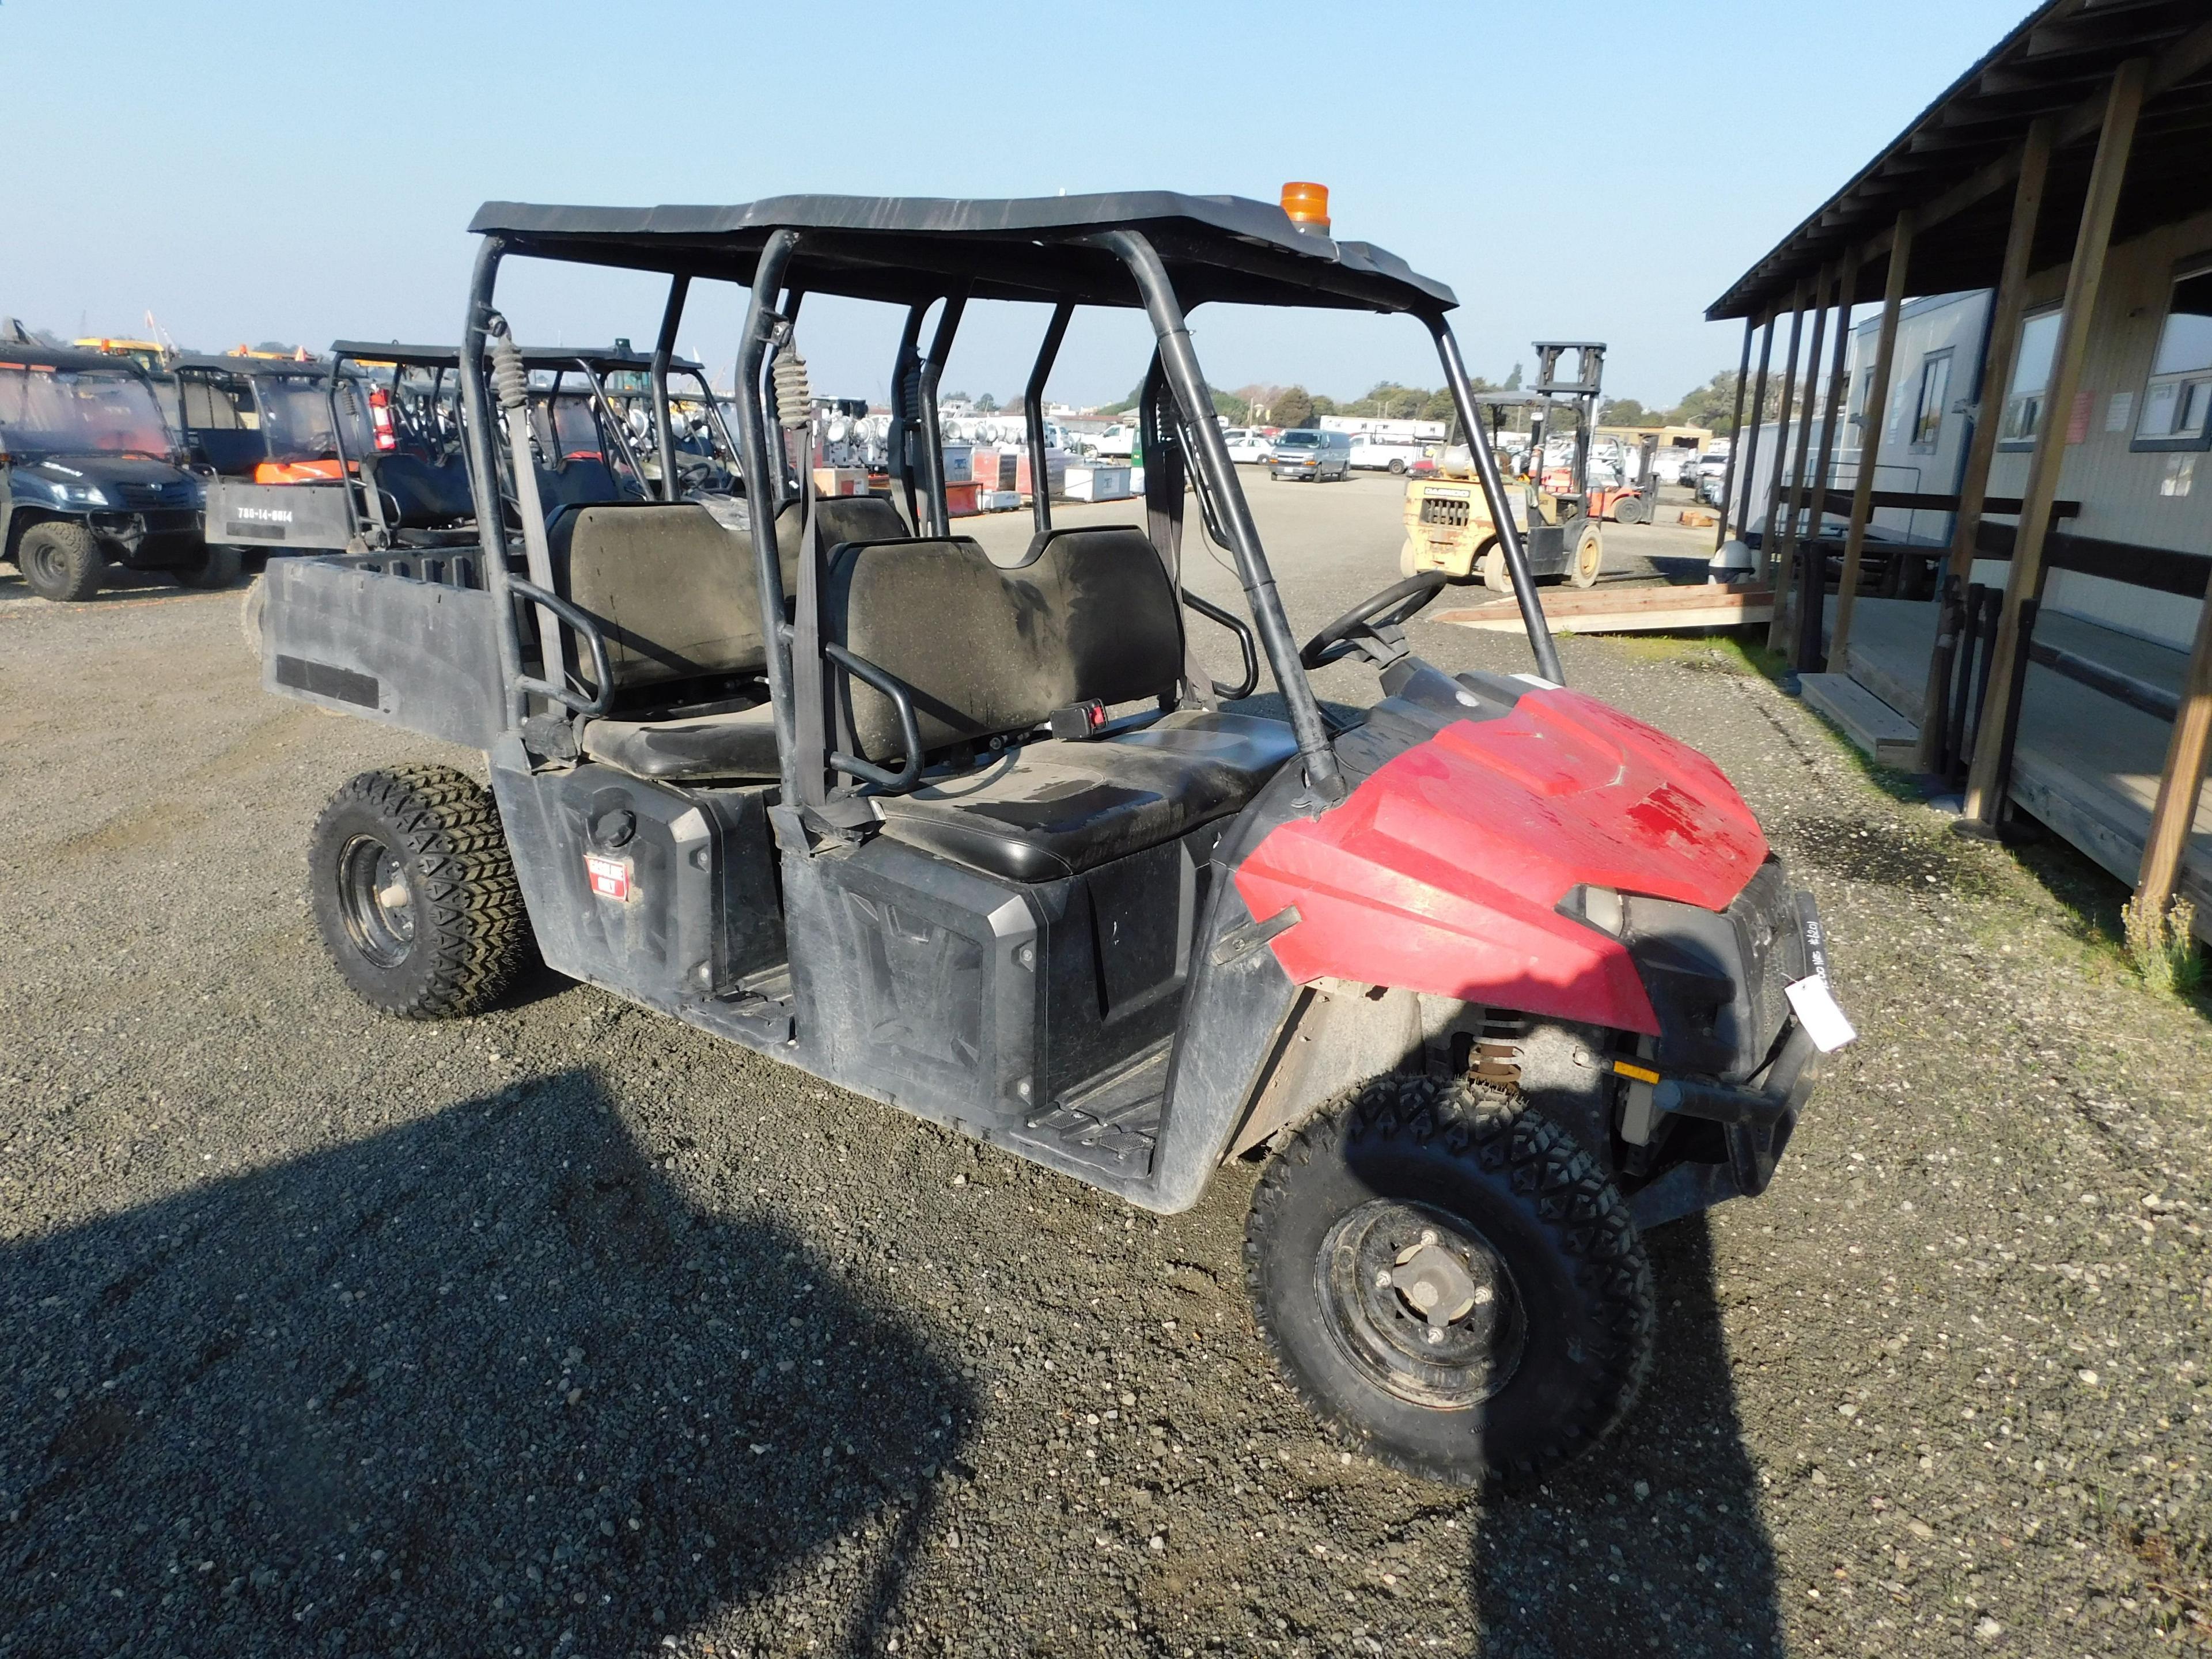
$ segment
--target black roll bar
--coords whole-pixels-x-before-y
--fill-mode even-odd
[[[648,369],[653,410],[658,429],[657,447],[662,500],[676,501],[672,437],[667,383],[668,370],[690,282],[689,273],[678,273],[672,279],[659,331]]]
[[[763,425],[763,373],[772,337],[781,319],[772,305],[799,238],[795,231],[780,228],[766,237],[754,276],[736,367],[736,397],[742,465],[748,483],[749,521],[755,556],[766,667],[777,742],[781,799],[794,810],[802,799],[796,752],[789,629],[786,623],[776,534],[775,496],[763,490],[771,475],[769,432]]]
[[[823,653],[848,672],[877,690],[892,702],[900,724],[904,753],[902,766],[895,773],[855,756],[832,750],[828,757],[829,764],[836,770],[857,777],[888,793],[909,793],[921,778],[923,766],[923,747],[912,694],[903,684],[882,669],[834,641],[822,643]],[[861,793],[858,786],[842,786],[833,794],[848,799]]]
[[[1489,508],[1540,675],[1556,684],[1565,684],[1558,653],[1536,593],[1526,553],[1498,473],[1494,450],[1487,438],[1455,338],[1440,312],[1423,316],[1434,340],[1462,428],[1468,434],[1471,455]],[[1537,448],[1535,464],[1540,475],[1542,453]],[[1532,444],[1540,444],[1540,435],[1532,438]]]
[[[1049,473],[1047,459],[1042,401],[1044,388],[1075,308],[1073,301],[1064,301],[1056,305],[1024,391],[1024,414],[1033,497],[1033,518],[1037,534],[1050,533]]]
[[[1254,521],[1212,412],[1212,403],[1187,327],[1185,314],[1164,264],[1147,237],[1131,230],[1115,230],[1102,234],[1096,243],[1121,257],[1136,283],[1156,333],[1162,369],[1186,416],[1194,441],[1193,465],[1216,495],[1249,610],[1256,623],[1277,684],[1285,698],[1310,787],[1330,804],[1347,793],[1341,771],[1299,655]]]
[[[928,354],[921,363],[917,412],[921,431],[917,447],[931,518],[931,526],[925,533],[941,538],[950,535],[938,390],[947,359],[964,309],[966,296],[963,291],[946,295]]]
[[[507,566],[504,515],[497,483],[497,459],[486,365],[494,292],[505,245],[502,237],[486,234],[475,259],[460,344],[459,365],[472,500],[477,517],[486,589],[491,596],[501,678],[507,701],[507,730],[516,731],[529,711]]]
[[[520,683],[526,690],[560,702],[580,714],[594,715],[606,714],[612,699],[611,673],[605,636],[597,619],[540,585],[509,574],[507,583],[511,590],[550,611],[584,641],[593,662],[596,690],[589,699],[548,680],[526,678]]]

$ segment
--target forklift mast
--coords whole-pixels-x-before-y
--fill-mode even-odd
[[[1540,507],[1542,491],[1544,445],[1549,434],[1550,412],[1554,400],[1571,400],[1577,404],[1576,440],[1570,494],[1554,499],[1563,517],[1578,516],[1585,511],[1589,492],[1589,466],[1593,434],[1597,414],[1606,347],[1604,343],[1539,341],[1533,343],[1538,358],[1534,392],[1537,400],[1532,421],[1528,503],[1532,514]],[[1574,379],[1561,377],[1561,361],[1570,353],[1575,354]]]

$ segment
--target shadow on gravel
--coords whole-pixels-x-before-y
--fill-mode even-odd
[[[1784,1653],[1774,1552],[1758,1510],[1759,1475],[1741,1440],[1734,1382],[1716,1297],[1710,1235],[1700,1216],[1656,1231],[1646,1237],[1659,1291],[1660,1324],[1656,1360],[1635,1413],[1604,1447],[1526,1497],[1492,1500],[1479,1526],[1473,1589],[1485,1635],[1477,1650],[1486,1659],[1579,1659],[1595,1653],[1768,1658]]]
[[[778,1615],[805,1644],[878,1650],[941,1464],[951,1468],[971,1419],[970,1392],[909,1317],[869,1297],[779,1227],[696,1207],[630,1137],[584,1073],[540,1082],[520,1105],[471,1100],[373,1139],[236,1177],[0,1253],[0,1302],[10,1339],[0,1359],[0,1654],[641,1654],[716,1610],[803,1577],[819,1608]]]

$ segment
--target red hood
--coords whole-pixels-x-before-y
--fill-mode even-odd
[[[1504,719],[1456,724],[1386,763],[1340,805],[1316,819],[1288,821],[1270,833],[1237,871],[1238,890],[1259,920],[1295,903],[1302,920],[1272,942],[1286,971],[1300,983],[1330,975],[1656,1035],[1658,1024],[1628,953],[1618,941],[1556,911],[1559,900],[1582,883],[1724,909],[1763,863],[1767,846],[1755,819],[1722,771],[1698,752],[1589,696],[1559,689],[1528,692]]]

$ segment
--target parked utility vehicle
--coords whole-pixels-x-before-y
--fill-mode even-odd
[[[19,343],[0,343],[0,552],[15,563],[33,592],[53,601],[84,601],[97,594],[110,562],[132,569],[166,572],[187,586],[222,586],[236,577],[235,562],[211,554],[202,536],[202,487],[181,468],[182,457],[145,372],[129,357]]]
[[[1441,286],[1381,250],[1303,229],[1265,204],[1161,193],[1002,201],[782,198],[734,208],[484,206],[461,363],[480,547],[441,563],[375,555],[292,560],[271,568],[264,685],[486,751],[491,787],[438,764],[366,773],[339,789],[312,835],[308,891],[337,969],[373,1005],[407,1017],[459,1015],[487,1006],[532,948],[554,969],[1159,1212],[1194,1206],[1226,1159],[1265,1157],[1245,1250],[1260,1328],[1305,1400],[1348,1439],[1402,1468],[1449,1480],[1535,1474],[1593,1445],[1627,1413],[1648,1364],[1658,1311],[1642,1231],[1768,1183],[1841,1019],[1825,988],[1817,922],[1724,776],[1700,755],[1589,696],[1565,690],[1488,449],[1478,451],[1540,673],[1448,675],[1415,655],[1405,626],[1445,585],[1433,573],[1395,584],[1297,644],[1195,359],[1184,308],[1207,300],[1406,313],[1430,329],[1465,416],[1474,411]],[[720,278],[750,288],[734,398],[748,506],[741,535],[665,487],[653,501],[548,507],[520,453],[529,441],[526,378],[495,301],[499,273],[516,258],[669,272],[668,338],[693,284]],[[1042,491],[1026,558],[1006,568],[949,526],[933,389],[965,307],[988,300],[1051,304],[1031,406],[1077,305],[1142,307],[1158,343],[1140,404],[1148,526],[1056,527]],[[805,449],[811,399],[793,313],[802,294],[904,307],[903,359],[943,308],[894,417],[893,465],[916,467],[915,522],[883,497],[816,498]],[[1187,477],[1208,534],[1233,555],[1251,621],[1180,587]],[[1324,718],[1308,671],[1352,657],[1375,670],[1382,696],[1357,718]],[[1193,651],[1191,614],[1239,649],[1239,684],[1221,686]],[[1231,707],[1255,690],[1264,654],[1279,712]]]

